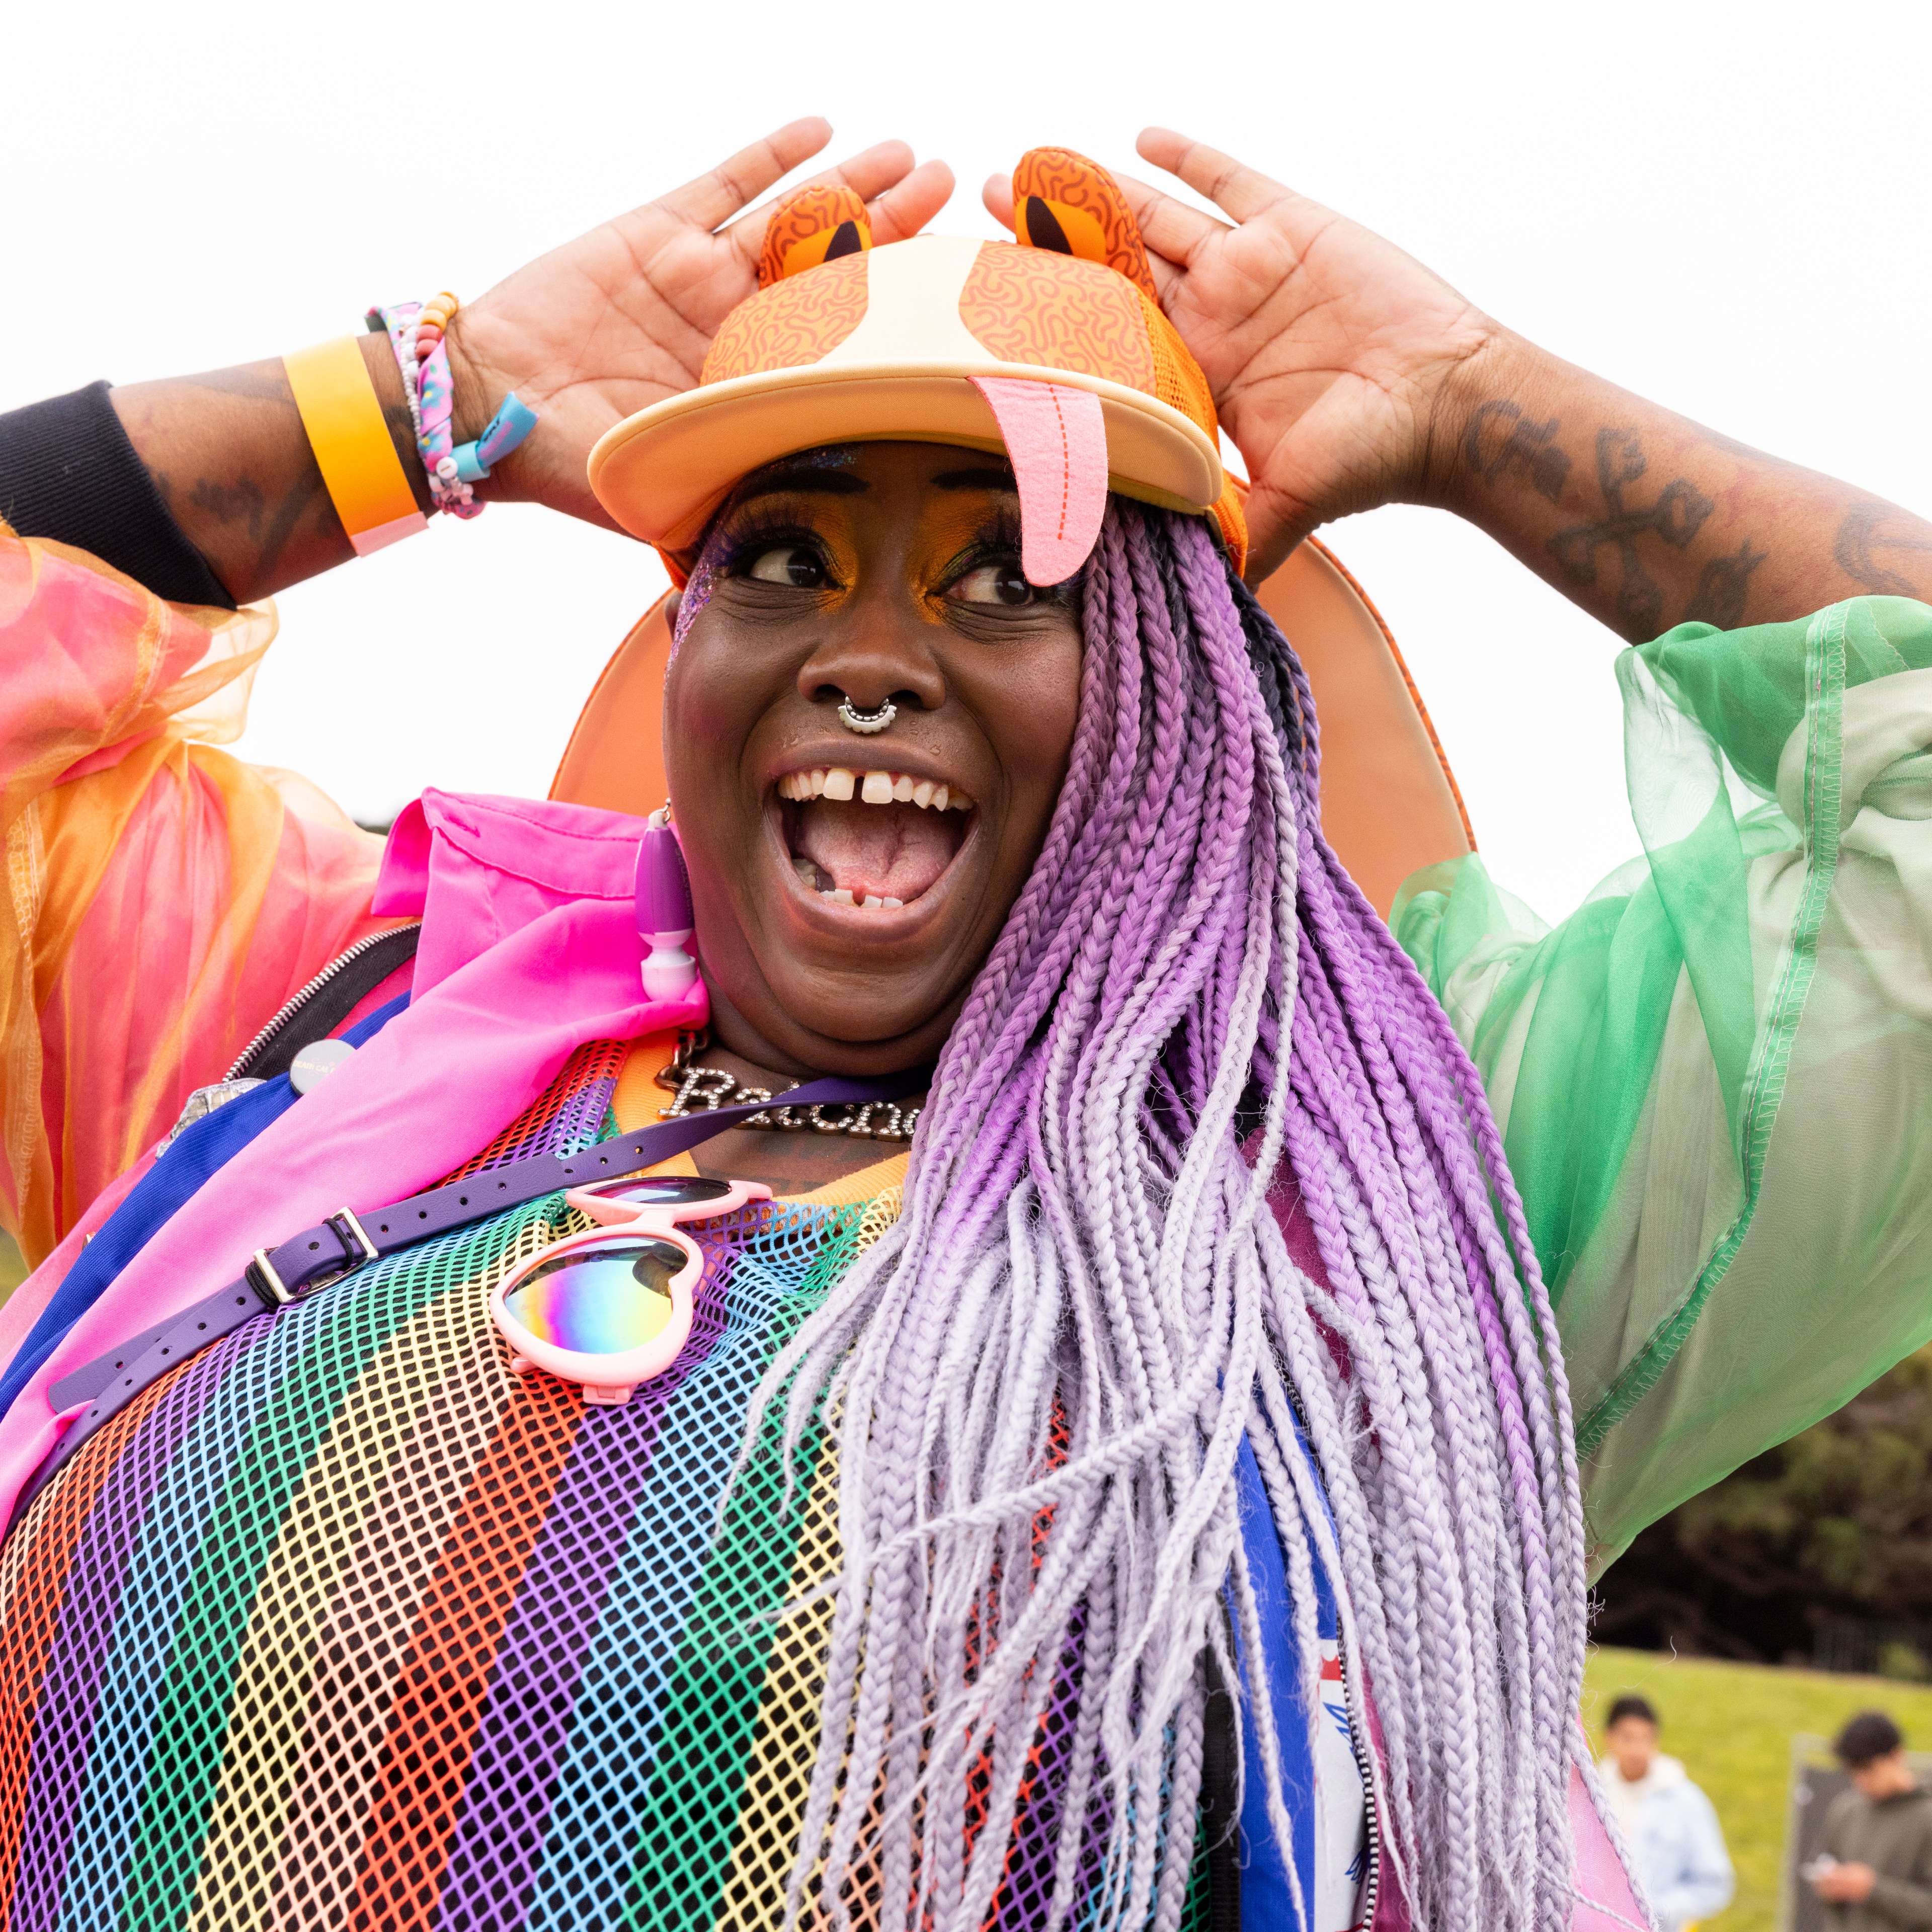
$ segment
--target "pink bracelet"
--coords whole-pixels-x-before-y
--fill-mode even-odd
[[[459,306],[457,296],[445,290],[426,304],[406,302],[369,310],[370,325],[384,327],[398,358],[412,424],[436,508],[466,519],[479,514],[485,506],[476,500],[472,486],[459,476],[452,435],[453,394],[445,335],[448,322]]]

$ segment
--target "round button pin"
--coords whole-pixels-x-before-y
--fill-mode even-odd
[[[325,1039],[303,1047],[293,1058],[290,1070],[290,1083],[298,1094],[305,1094],[352,1056],[356,1050],[348,1042],[337,1039]]]

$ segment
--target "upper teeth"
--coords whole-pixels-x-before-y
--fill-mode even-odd
[[[777,789],[782,798],[802,801],[824,796],[835,801],[850,801],[856,796],[868,805],[910,802],[921,808],[972,810],[974,802],[958,789],[904,774],[875,770],[858,773],[848,768],[831,767],[790,772],[778,778]]]

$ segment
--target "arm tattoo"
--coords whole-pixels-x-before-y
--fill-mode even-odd
[[[1608,544],[1617,553],[1622,574],[1615,603],[1618,615],[1630,632],[1656,635],[1662,620],[1664,590],[1644,566],[1636,546],[1638,536],[1654,533],[1678,550],[1687,548],[1716,506],[1685,478],[1675,478],[1646,507],[1626,505],[1624,492],[1646,474],[1648,463],[1636,430],[1604,427],[1596,436],[1597,470],[1606,514],[1600,520],[1559,530],[1547,541],[1547,550],[1572,583],[1591,586],[1598,581],[1597,551]],[[1736,574],[1738,589],[1754,566],[1738,559],[1725,560]]]
[[[1553,443],[1560,421],[1554,416],[1540,424],[1524,418],[1519,405],[1508,400],[1493,400],[1478,406],[1472,416],[1464,437],[1464,456],[1468,467],[1492,484],[1502,475],[1527,478],[1538,492],[1552,503],[1558,500],[1571,466],[1571,459]]]
[[[1749,538],[1744,538],[1736,555],[1714,558],[1706,563],[1684,612],[1683,621],[1702,621],[1724,630],[1736,627],[1743,618],[1750,575],[1768,555],[1768,551],[1756,550]]]
[[[303,514],[324,490],[320,470],[311,462],[305,476],[277,506],[274,516],[254,563],[257,580],[266,579],[271,574],[280,554]]]
[[[198,479],[189,500],[217,522],[226,524],[245,518],[250,541],[260,542],[266,500],[260,486],[251,478],[245,478],[231,485],[206,478]]]
[[[1932,542],[1901,534],[1885,535],[1882,528],[1894,512],[1892,506],[1876,502],[1865,502],[1853,505],[1842,519],[1834,541],[1834,556],[1840,568],[1868,593],[1917,598],[1920,591],[1913,582],[1880,562],[1876,552],[1932,554]]]

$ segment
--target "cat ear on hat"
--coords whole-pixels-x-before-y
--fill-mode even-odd
[[[758,284],[761,290],[832,260],[868,250],[874,246],[869,219],[862,198],[849,186],[825,184],[806,187],[776,203],[768,222],[758,267]]]
[[[1031,149],[1022,157],[1012,175],[1015,238],[1020,244],[1084,259],[1114,268],[1156,302],[1159,298],[1137,223],[1117,184],[1104,166],[1073,151],[1053,146]]]

